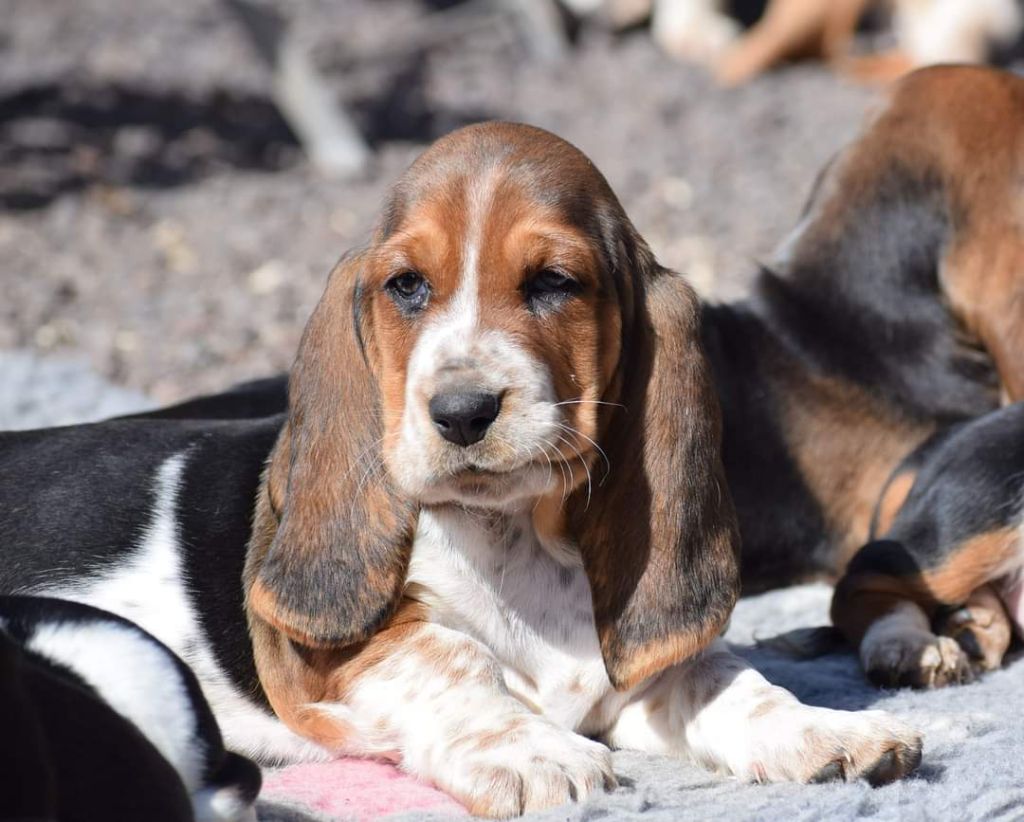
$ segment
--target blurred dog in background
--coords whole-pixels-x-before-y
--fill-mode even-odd
[[[786,0],[565,0],[567,7],[580,16],[603,15],[611,26],[618,29],[640,24],[649,18],[653,38],[669,55],[708,66],[723,85],[738,85],[787,60],[818,57],[861,80],[889,81],[914,68],[939,63],[983,63],[1012,46],[1020,39],[1024,18],[1019,0]],[[891,50],[853,57],[853,40],[859,26],[869,17],[876,18],[892,32],[895,43]]]

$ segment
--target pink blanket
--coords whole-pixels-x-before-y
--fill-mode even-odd
[[[264,786],[260,798],[272,802],[310,811],[320,815],[346,820],[370,820],[396,813],[415,811],[434,811],[453,816],[468,816],[464,807],[444,793],[411,777],[389,764],[357,759],[342,759],[327,763],[306,764],[264,771]]]

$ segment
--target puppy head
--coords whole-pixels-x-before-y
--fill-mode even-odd
[[[290,417],[272,456],[261,496],[247,574],[249,612],[306,645],[343,644],[366,638],[387,618],[401,593],[418,505],[451,503],[495,510],[537,505],[549,539],[578,543],[593,584],[599,631],[622,661],[632,654],[627,614],[641,607],[662,608],[680,590],[669,574],[704,573],[651,559],[678,550],[678,530],[706,525],[709,517],[687,514],[693,485],[717,488],[715,519],[729,531],[731,514],[718,460],[717,412],[699,347],[694,296],[677,277],[659,268],[600,173],[576,148],[546,132],[522,125],[489,124],[465,128],[436,143],[409,169],[392,192],[371,248],[338,266],[308,327],[292,374]],[[638,549],[594,524],[608,519],[653,518]],[[657,642],[668,622],[633,639]],[[725,621],[715,608],[701,624]],[[607,492],[620,484],[632,487],[633,495]],[[623,575],[615,569],[638,563],[640,571]],[[607,460],[611,466],[602,486],[597,482]]]
[[[385,463],[402,493],[423,503],[456,502],[473,506],[506,507],[578,482],[552,469],[551,461],[589,461],[598,433],[598,403],[614,378],[621,350],[621,291],[630,284],[617,261],[631,229],[605,181],[582,153],[552,135],[526,126],[491,124],[462,130],[440,141],[420,159],[396,188],[364,275],[376,337],[371,357],[381,378]]]

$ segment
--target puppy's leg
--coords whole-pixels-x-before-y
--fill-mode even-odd
[[[327,652],[311,652],[305,656],[306,672],[296,668],[287,675],[294,681],[319,684],[282,702],[283,690],[271,696],[276,708],[295,729],[340,754],[388,758],[399,763],[403,769],[434,784],[453,795],[477,815],[505,818],[566,803],[615,785],[609,749],[534,713],[508,692],[498,663],[483,645],[458,632],[427,623],[399,632],[382,631],[354,657],[344,660]]]
[[[708,767],[751,781],[817,781],[864,778],[873,784],[884,784],[913,772],[921,758],[921,736],[890,715],[879,711],[850,712],[803,705],[788,691],[772,684],[719,641],[696,659],[664,673],[624,709],[608,737],[612,745],[692,758]]]
[[[920,543],[909,543],[920,550],[915,557],[906,542],[883,540],[869,543],[857,555],[835,589],[831,611],[834,623],[857,648],[866,674],[876,684],[887,687],[933,688],[972,681],[978,673],[998,667],[1009,645],[1012,631],[1009,616],[987,583],[1002,576],[1008,565],[1018,561],[1019,533],[1015,528],[981,533],[950,550],[944,545],[926,555]]]
[[[867,544],[855,555],[835,591],[832,606],[832,621],[858,649],[867,675],[879,685],[933,688],[968,680],[979,672],[999,666],[1012,634],[1011,619],[995,591],[1006,588],[999,583],[1018,572],[1022,564],[1021,503],[1024,498],[1024,405],[1017,404],[981,417],[945,434],[942,440],[927,445],[911,459],[920,463],[912,489],[893,517],[883,537]]]

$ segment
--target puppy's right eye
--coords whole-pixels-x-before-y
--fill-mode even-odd
[[[423,309],[426,305],[430,292],[430,285],[422,275],[414,271],[405,271],[391,277],[385,285],[385,289],[401,310],[408,312],[415,312]]]
[[[551,268],[547,268],[540,271],[523,284],[522,289],[525,300],[531,311],[538,313],[556,309],[562,304],[582,291],[582,287],[579,281],[565,272]]]

